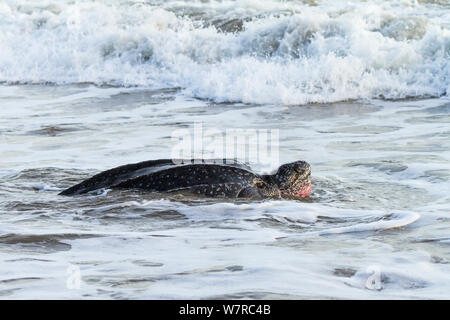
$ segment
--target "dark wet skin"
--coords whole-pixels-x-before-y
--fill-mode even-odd
[[[151,192],[169,192],[200,195],[209,197],[228,198],[252,198],[256,199],[275,198],[297,199],[307,197],[311,190],[310,176],[311,170],[309,164],[303,161],[297,161],[280,166],[276,173],[272,175],[259,175],[251,171],[250,167],[233,161],[225,160],[204,161],[198,160],[176,160],[163,159],[142,162],[134,164],[125,165],[102,172],[80,183],[61,192],[60,195],[78,195],[103,188],[122,189],[139,189]]]

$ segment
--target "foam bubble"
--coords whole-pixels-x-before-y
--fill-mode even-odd
[[[378,221],[353,225],[344,227],[332,228],[314,232],[308,232],[296,235],[281,237],[278,239],[289,239],[312,236],[319,236],[335,234],[351,233],[356,232],[377,231],[403,227],[411,224],[416,221],[420,218],[420,214],[407,212],[405,213],[395,213],[388,217],[383,217]]]

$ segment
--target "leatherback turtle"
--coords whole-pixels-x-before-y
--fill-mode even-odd
[[[253,198],[257,199],[270,198],[284,198],[297,199],[307,197],[312,189],[310,180],[311,170],[310,165],[303,160],[281,165],[275,173],[270,175],[260,175],[253,172],[249,166],[238,162],[224,159],[220,160],[181,160],[159,159],[121,166],[102,172],[61,192],[60,195],[77,195],[104,188],[123,189],[140,189],[155,192],[174,192],[226,198]]]

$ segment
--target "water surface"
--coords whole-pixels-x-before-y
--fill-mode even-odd
[[[450,189],[449,10],[447,1],[206,1],[76,1],[8,1],[0,5],[0,237],[0,297],[6,299],[188,299],[193,298],[318,299],[449,299]],[[305,201],[269,200],[261,201],[196,199],[129,191],[106,190],[99,193],[72,197],[58,196],[58,192],[94,174],[119,165],[170,156],[174,143],[170,137],[176,129],[192,130],[195,122],[201,122],[204,129],[280,129],[280,163],[306,159],[312,166],[313,192]],[[270,170],[259,163],[250,164],[258,172]],[[79,288],[72,281],[78,274],[81,280]],[[368,280],[379,279],[374,287]]]

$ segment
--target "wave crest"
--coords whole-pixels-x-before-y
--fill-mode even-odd
[[[411,97],[433,97],[448,95],[450,87],[450,31],[443,18],[448,14],[430,5],[424,6],[417,4],[413,7],[384,3],[319,2],[316,7],[301,3],[289,4],[273,1],[257,5],[250,1],[243,7],[233,2],[213,2],[180,6],[178,1],[161,4],[136,4],[118,1],[118,5],[109,5],[102,2],[48,2],[45,6],[21,1],[13,1],[0,5],[0,83],[55,83],[60,84],[85,82],[124,86],[183,87],[185,94],[217,101],[239,101],[249,103],[265,103],[296,104],[332,102],[353,99],[377,98],[400,99]]]

